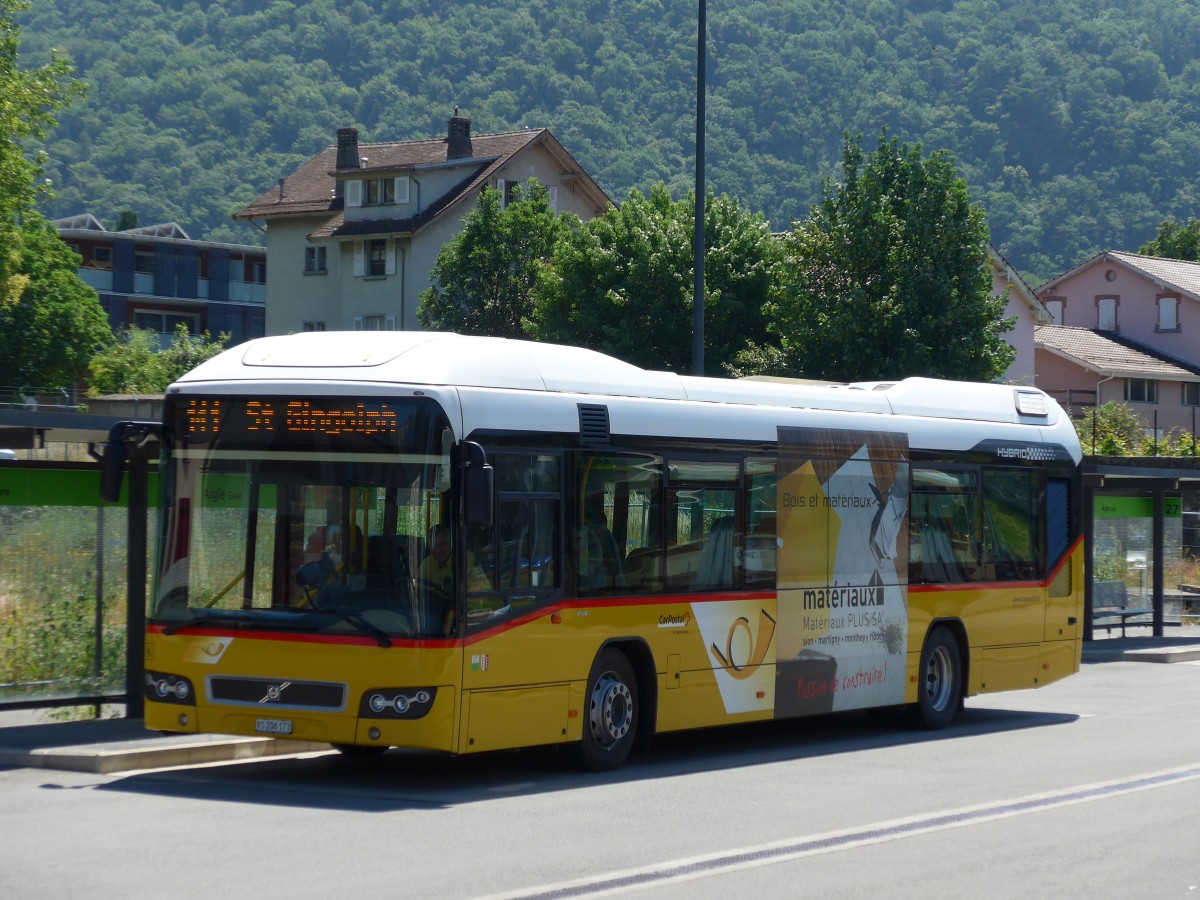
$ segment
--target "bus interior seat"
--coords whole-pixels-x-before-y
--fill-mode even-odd
[[[921,525],[921,546],[924,581],[936,583],[958,583],[963,581],[948,530],[942,522],[928,521]]]
[[[379,588],[399,593],[398,599],[400,603],[407,603],[410,578],[408,564],[404,551],[404,539],[398,536],[380,535],[370,535],[367,539],[367,557],[366,570],[368,587]]]
[[[727,588],[733,586],[734,536],[734,516],[725,516],[715,520],[705,539],[698,567],[691,584],[693,589],[716,588]]]
[[[615,538],[607,528],[597,525],[582,525],[579,530],[578,551],[578,586],[582,589],[614,590],[626,588],[626,583],[621,555]]]

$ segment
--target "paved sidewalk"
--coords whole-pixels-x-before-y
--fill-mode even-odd
[[[52,721],[45,712],[0,712],[0,766],[72,770],[104,774],[145,769],[249,759],[330,750],[327,744],[248,737],[201,735],[166,735],[145,730],[141,719],[110,718],[63,722]],[[1097,635],[1097,639],[1084,644],[1083,660],[1085,664],[1121,661],[1167,663],[1200,661],[1200,627],[1172,628],[1165,637],[1154,638],[1147,628],[1130,628],[1128,637]]]

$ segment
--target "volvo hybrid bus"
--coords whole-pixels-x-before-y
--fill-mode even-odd
[[[916,379],[849,386],[700,378],[646,370],[579,348],[451,333],[303,333],[250,341],[207,361],[168,389],[161,436],[159,531],[146,639],[145,722],[153,730],[268,736],[329,743],[346,753],[371,754],[398,747],[458,753],[572,743],[592,769],[614,768],[655,733],[862,709],[898,710],[930,729],[949,724],[968,695],[1043,686],[1077,671],[1081,662],[1082,570],[1080,451],[1071,422],[1054,400],[1035,388]]]

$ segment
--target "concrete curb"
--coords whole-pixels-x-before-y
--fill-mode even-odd
[[[0,766],[64,770],[97,774],[109,774],[129,771],[254,759],[314,752],[328,752],[331,748],[329,744],[248,737],[244,738],[215,737],[207,739],[150,736],[139,741],[112,743],[91,743],[57,746],[5,746],[4,735],[0,729]]]
[[[1188,662],[1200,660],[1200,647],[1196,646],[1170,647],[1116,648],[1109,650],[1100,648],[1094,649],[1085,649],[1082,662],[1121,662],[1171,663]]]

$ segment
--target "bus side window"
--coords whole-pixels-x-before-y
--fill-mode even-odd
[[[649,594],[659,592],[663,586],[661,537],[662,493],[662,466],[660,457],[602,453],[580,453],[576,458],[576,493],[572,511],[575,533],[573,547],[577,589],[581,595]]]
[[[744,547],[740,556],[742,564],[744,581],[747,586],[774,586],[776,577],[778,537],[777,532],[777,478],[774,460],[765,461],[746,459],[745,466],[747,532]]]
[[[977,470],[938,469],[914,466],[912,471],[913,483],[909,510],[910,583],[960,583],[988,579],[988,568],[981,559],[983,549]]]
[[[551,453],[517,452],[496,452],[490,456],[495,469],[496,497],[494,524],[488,528],[470,528],[467,533],[468,611],[468,629],[484,626],[498,617],[520,612],[555,597],[559,584],[558,556],[560,524],[561,456]]]
[[[1044,568],[1044,562],[1039,559],[1041,542],[1037,527],[1041,514],[1040,476],[1035,472],[1017,469],[988,468],[983,471],[983,489],[987,521],[986,538],[986,556],[995,569],[995,580],[1028,580],[1038,577]]]

